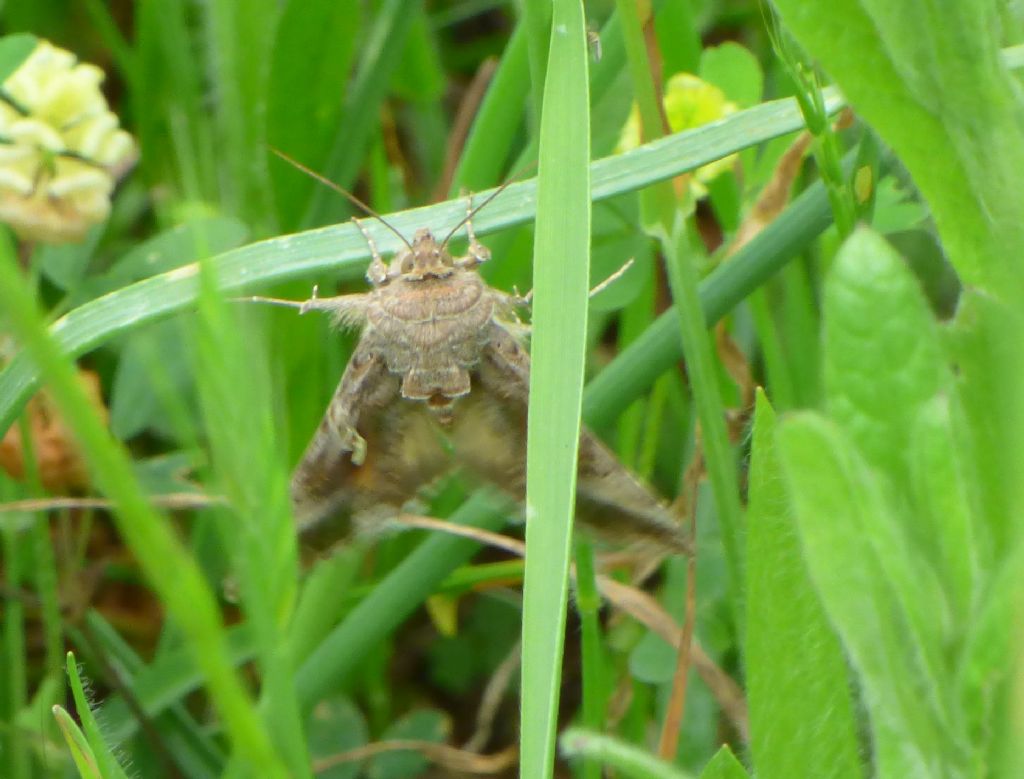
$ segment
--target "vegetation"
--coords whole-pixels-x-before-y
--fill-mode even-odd
[[[1002,0],[882,3],[727,0],[456,2],[291,0],[121,2],[34,0],[0,10],[0,17],[0,407],[0,776],[391,777],[478,775],[672,777],[1004,777],[1024,775],[1020,616],[1024,603],[1024,350],[1020,317],[1024,298],[1024,90],[1024,15]],[[361,290],[370,253],[348,201],[271,153],[277,149],[360,196],[404,237],[425,225],[444,233],[462,221],[472,191],[475,229],[494,257],[480,271],[497,289],[533,290],[527,506],[512,508],[458,473],[424,491],[414,514],[448,521],[361,537],[312,567],[299,560],[287,478],[324,411],[357,337],[293,309],[240,303],[242,295],[287,298]],[[571,533],[580,421],[669,502],[696,541],[694,558],[665,556]],[[94,71],[39,43],[46,40],[92,65],[125,136],[108,119]],[[363,219],[385,255],[401,247],[399,237]]]

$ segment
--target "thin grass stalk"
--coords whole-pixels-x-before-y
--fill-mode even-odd
[[[529,112],[530,134],[533,138],[538,138],[539,134],[549,57],[550,37],[552,22],[552,3],[547,0],[520,0],[519,4],[522,23],[525,29],[530,77],[531,104]]]
[[[0,303],[7,314],[9,326],[36,361],[42,376],[47,379],[56,405],[71,428],[100,487],[119,506],[114,516],[118,527],[172,617],[186,634],[197,663],[206,675],[209,693],[237,750],[251,767],[270,777],[285,776],[285,772],[228,655],[223,628],[216,603],[196,563],[173,534],[165,520],[153,510],[133,472],[127,453],[113,441],[86,397],[73,366],[48,333],[33,298],[19,272],[8,241],[0,242]]]
[[[57,571],[48,518],[46,512],[39,512],[32,515],[31,537],[33,558],[32,573],[36,592],[40,602],[44,641],[44,667],[46,676],[53,676],[57,681],[52,700],[58,702],[64,699],[64,675],[61,671],[63,644],[63,631],[59,600]],[[43,496],[43,488],[29,414],[25,412],[19,420],[22,449],[22,460],[30,496]]]
[[[604,676],[605,665],[600,620],[600,601],[596,580],[593,543],[587,538],[578,538],[575,545],[576,574],[575,579],[575,595],[576,607],[581,624],[582,646],[582,720],[585,727],[596,732],[603,732],[605,727],[606,687]],[[600,763],[584,758],[583,779],[601,779],[602,773]]]
[[[736,466],[726,425],[713,348],[701,309],[696,268],[693,260],[700,252],[700,241],[687,221],[696,206],[683,180],[684,193],[677,198],[671,184],[666,181],[642,193],[641,208],[646,228],[661,244],[678,319],[680,335],[701,429],[701,437],[728,565],[734,615],[738,629],[742,630],[742,562],[740,539],[742,515]],[[652,82],[652,72],[636,7],[627,0],[617,0],[635,94],[640,111],[643,140],[649,140],[663,133],[663,121],[658,88]]]
[[[20,598],[5,599],[2,637],[5,699],[3,704],[8,716],[7,722],[14,723],[17,715],[27,703],[27,680],[24,605]],[[4,563],[5,584],[16,591],[27,576],[25,554],[26,548],[19,538],[21,531],[13,524],[4,524],[0,529]],[[5,728],[0,736],[6,747],[0,754],[5,768],[4,775],[16,779],[31,779],[31,760],[25,735],[16,727]],[[3,486],[12,484],[5,480]]]
[[[236,514],[219,525],[236,567],[245,613],[257,639],[261,678],[260,711],[278,751],[296,779],[310,775],[303,723],[294,688],[294,674],[288,630],[298,576],[296,539],[288,501],[287,477],[280,453],[276,451],[267,379],[261,372],[265,365],[257,334],[247,331],[218,289],[207,264],[201,264],[200,322],[195,334],[201,399],[211,446],[214,471]]]

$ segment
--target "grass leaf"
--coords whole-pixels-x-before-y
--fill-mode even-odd
[[[574,508],[588,304],[591,218],[588,71],[585,20],[581,0],[557,0],[552,10],[551,35],[540,124],[536,235],[534,250],[534,287],[528,430],[526,514],[527,518],[523,616],[521,735],[521,774],[542,779],[553,775],[573,516]]]

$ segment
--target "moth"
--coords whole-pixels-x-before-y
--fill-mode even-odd
[[[525,329],[516,312],[526,299],[489,287],[477,271],[491,256],[473,232],[471,197],[465,219],[441,241],[424,227],[386,264],[368,230],[355,219],[373,255],[366,275],[370,291],[320,299],[315,293],[299,310],[326,312],[338,328],[360,328],[361,336],[322,419],[295,470],[291,483],[291,495],[300,539],[306,555],[322,555],[360,529],[371,530],[396,517],[403,506],[425,486],[456,467],[493,484],[518,500],[524,498],[530,360],[525,345]],[[600,536],[618,542],[652,542],[672,552],[689,553],[689,543],[665,505],[640,483],[592,433],[584,429],[580,438],[577,503],[577,520]],[[469,247],[465,256],[452,256],[447,242],[464,223]]]

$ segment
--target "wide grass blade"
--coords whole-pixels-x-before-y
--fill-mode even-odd
[[[787,98],[740,112],[718,122],[652,142],[629,152],[599,160],[591,165],[592,197],[595,201],[633,190],[695,168],[752,145],[803,127],[796,101]],[[259,242],[221,254],[209,261],[216,270],[221,290],[232,291],[333,271],[345,279],[361,277],[368,257],[366,242],[353,225],[348,223]],[[53,325],[53,335],[65,352],[78,356],[117,335],[193,305],[197,294],[197,265],[189,265],[126,287],[76,309]],[[536,215],[536,179],[513,184],[473,220],[480,235],[527,222]],[[39,378],[26,355],[16,356],[0,374],[0,431],[6,430]],[[411,235],[418,227],[454,225],[465,216],[465,200],[460,198],[386,217],[403,234]],[[746,291],[731,287],[742,280],[745,266],[737,255],[719,271],[730,280],[731,295],[719,289],[728,301],[723,310],[741,300]],[[382,252],[396,251],[402,245],[387,231],[375,230],[374,236]],[[827,219],[827,202],[823,210],[815,200],[806,208],[816,222],[811,238],[824,227],[816,220]],[[760,267],[753,241],[744,256]],[[778,241],[785,236],[769,227],[765,232]],[[833,93],[829,105],[838,109],[842,101]],[[477,194],[476,201],[481,203],[493,190]],[[773,252],[770,256],[777,261],[787,259]]]
[[[589,142],[590,133],[585,20],[581,0],[560,0],[553,7],[548,65],[540,123],[537,216],[534,255],[534,293],[527,464],[526,530],[527,558],[524,580],[521,729],[521,776],[550,777],[554,769],[555,735],[559,696],[583,381],[588,300],[591,212]]]

